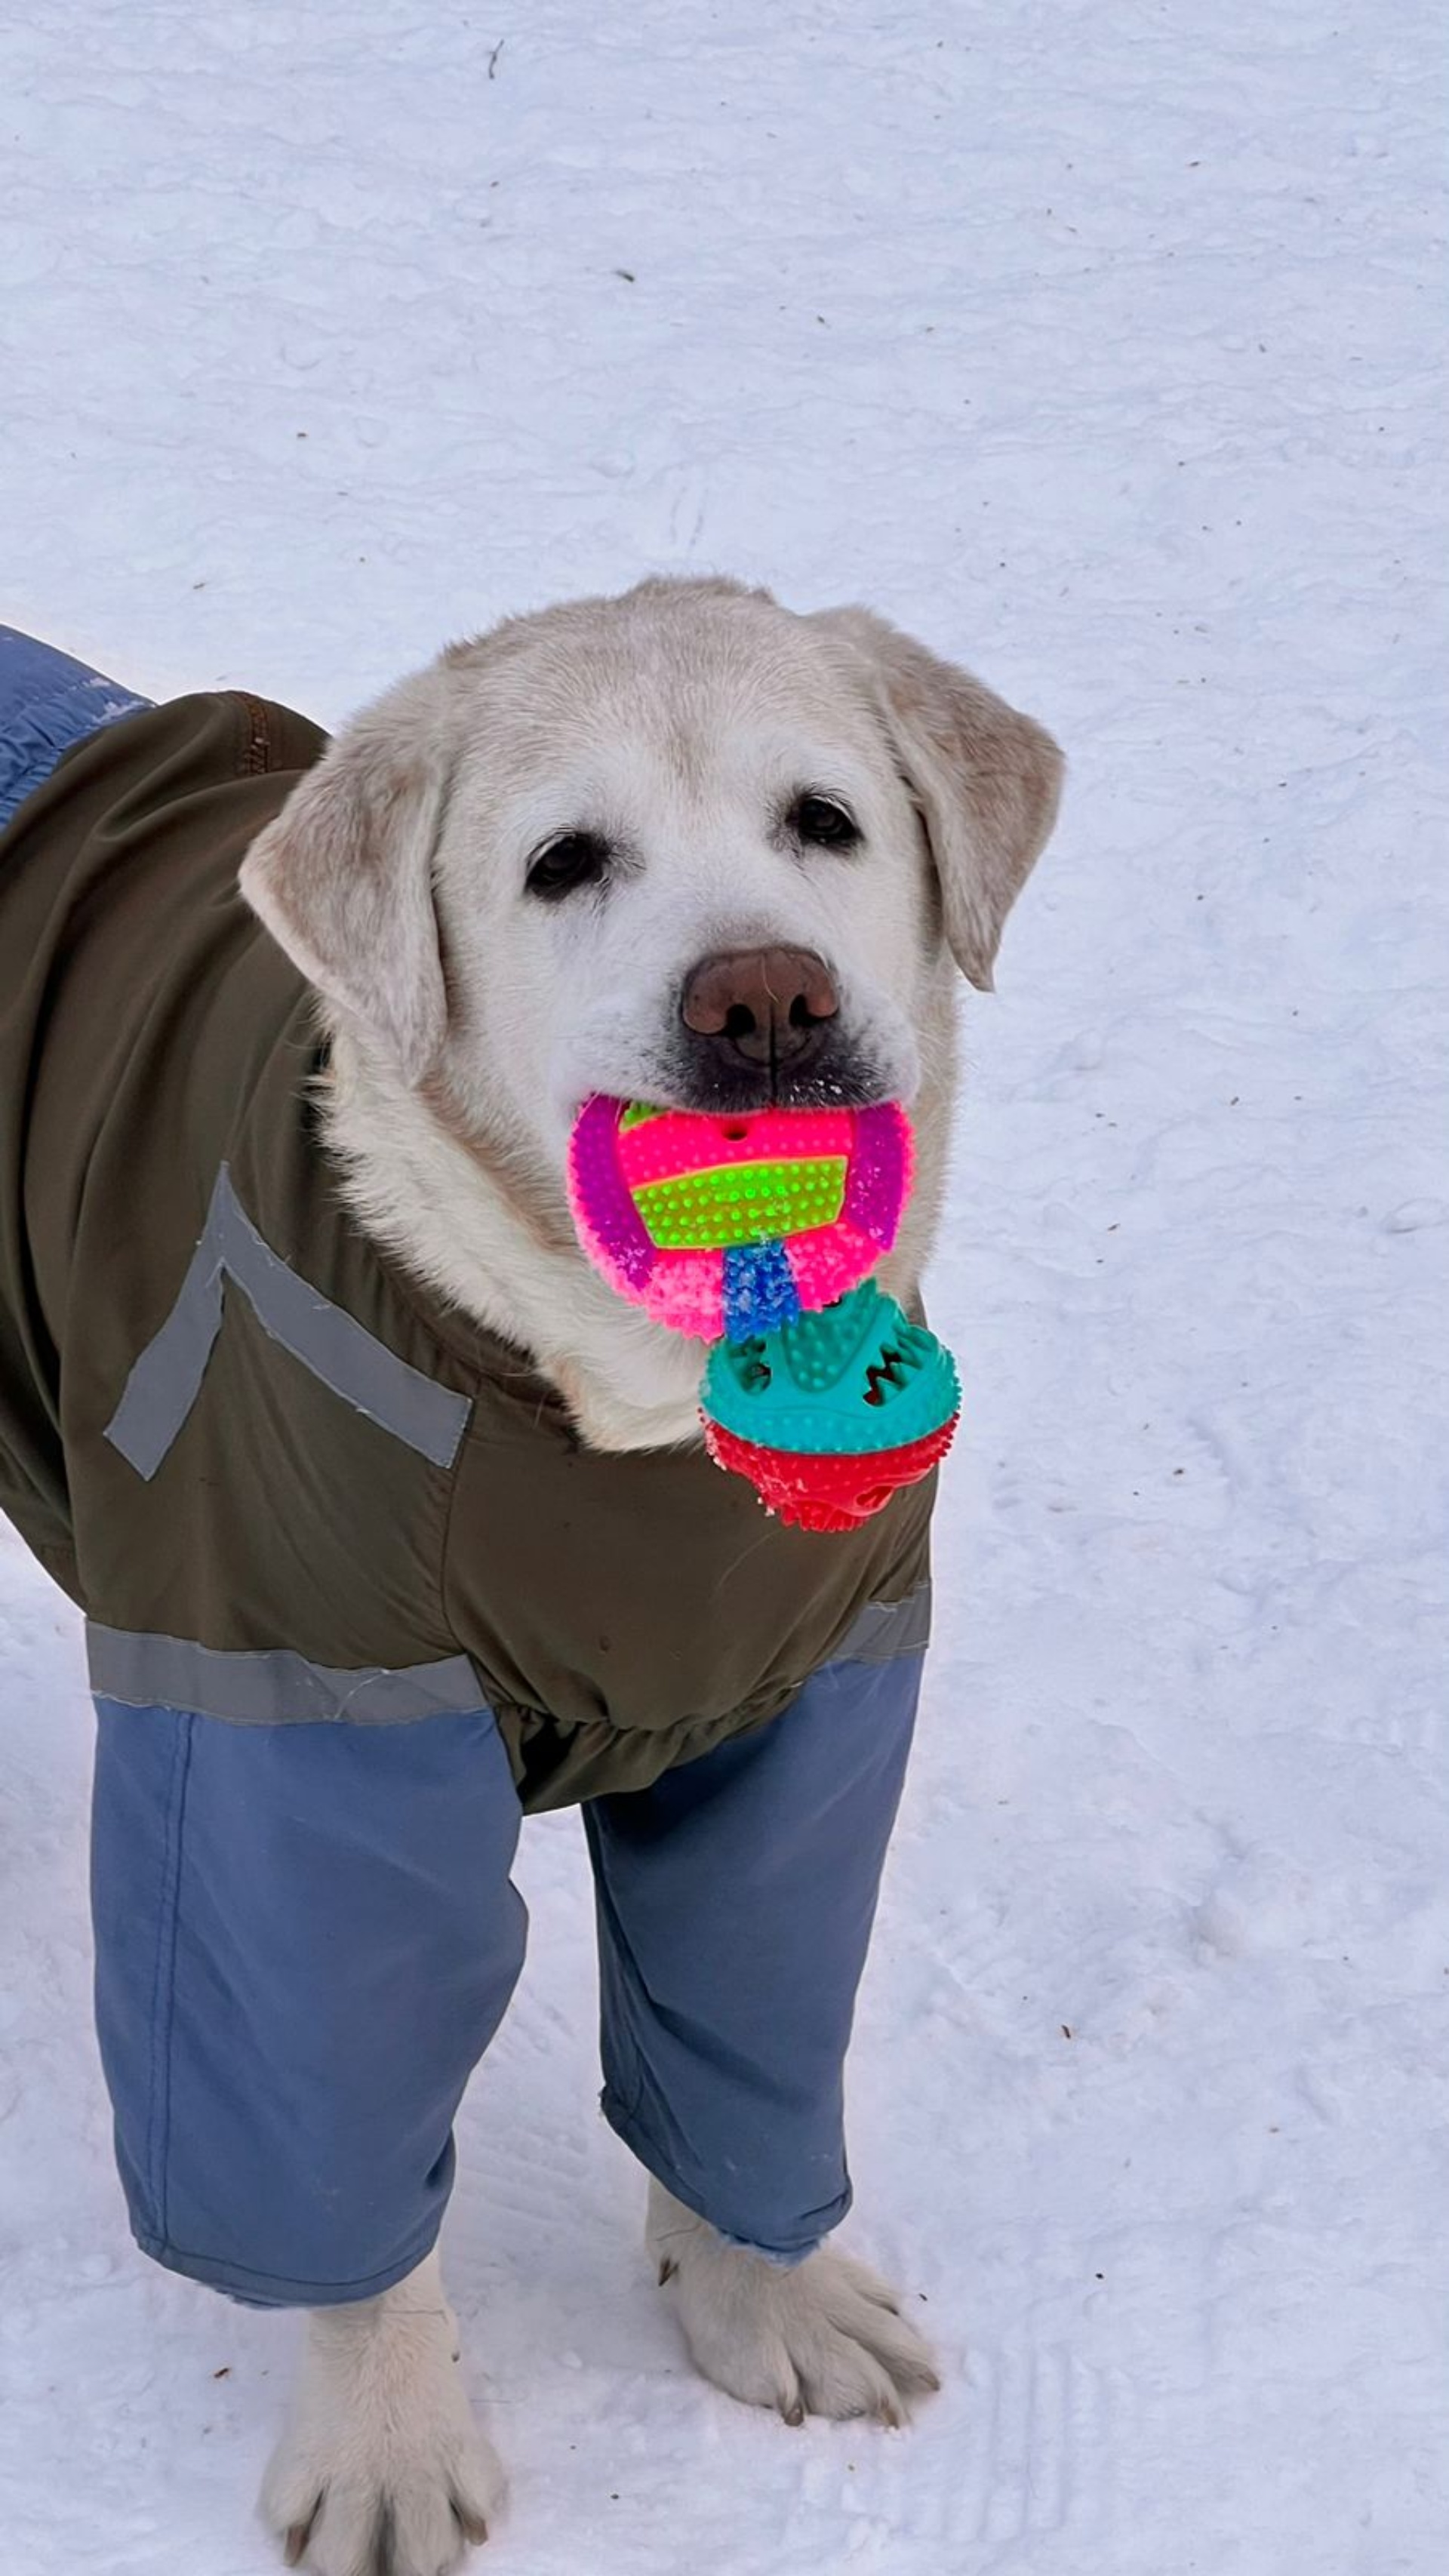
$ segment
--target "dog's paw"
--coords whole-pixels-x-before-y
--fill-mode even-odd
[[[436,2273],[436,2257],[382,2298],[313,2314],[291,2418],[264,2477],[260,2510],[282,2544],[285,2563],[324,2576],[452,2576],[470,2545],[484,2541],[505,2487],[501,2464],[476,2427],[458,2374],[456,2326]]]
[[[684,2332],[697,2367],[714,2383],[743,2402],[776,2408],[788,2424],[799,2425],[807,2413],[837,2418],[869,2417],[899,2429],[916,2399],[940,2387],[930,2349],[912,2324],[902,2317],[890,2288],[856,2260],[825,2246],[788,2271],[731,2245],[653,2182],[647,2238],[662,2280],[674,2283]]]

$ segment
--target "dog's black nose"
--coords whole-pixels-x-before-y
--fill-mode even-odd
[[[724,1075],[803,1071],[819,1052],[839,1008],[838,994],[826,963],[815,953],[780,945],[767,948],[717,953],[700,961],[685,980],[680,1015],[697,1048]]]

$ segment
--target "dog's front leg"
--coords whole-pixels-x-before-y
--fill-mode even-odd
[[[653,2180],[650,2187],[648,2242],[661,2282],[674,2282],[685,2339],[701,2373],[740,2401],[775,2408],[789,2425],[800,2425],[808,2412],[836,2418],[867,2417],[899,2429],[917,2398],[940,2387],[930,2347],[900,2310],[892,2290],[862,2263],[825,2245],[787,2269],[727,2241]]]
[[[850,2204],[843,2126],[843,2066],[887,1845],[906,1762],[920,1676],[920,1601],[908,1596],[877,1629],[876,1646],[889,1648],[892,1619],[908,1644],[879,1660],[844,1658],[818,1672],[773,1722],[680,1767],[646,1789],[592,1802],[585,1823],[599,1884],[606,2116],[653,2175],[649,2237],[661,2280],[672,2280],[689,2346],[702,2372],[738,2398],[775,2407],[793,2424],[810,2412],[902,2423],[915,2399],[938,2385],[930,2352],[883,2282],[826,2241]]]
[[[478,2432],[459,2376],[456,2320],[446,2300],[436,2251],[401,2283],[373,2299],[312,2312],[290,2420],[267,2471],[261,2501],[263,2514],[282,2542],[287,2565],[317,2570],[317,2576],[445,2576],[461,2564],[467,2544],[483,2541],[503,2492],[503,2472],[495,2453]]]

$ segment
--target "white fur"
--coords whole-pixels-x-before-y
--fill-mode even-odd
[[[502,2498],[505,2477],[495,2453],[477,2431],[459,2375],[456,2320],[445,2299],[437,2254],[433,2252],[405,2281],[374,2299],[312,2313],[290,2420],[268,2468],[260,2509],[281,2542],[289,2566],[305,2561],[320,2576],[444,2576],[460,2565],[468,2544],[484,2539]]]
[[[672,2283],[688,2348],[704,2376],[744,2403],[773,2408],[793,2426],[810,2413],[837,2418],[868,2416],[899,2429],[915,2399],[939,2386],[929,2346],[901,2312],[896,2294],[864,2265],[827,2245],[788,2270],[731,2244],[651,2180],[647,2240],[662,2283]]]
[[[722,582],[646,583],[620,600],[585,602],[507,624],[400,685],[349,727],[247,854],[242,891],[316,988],[332,1051],[325,1121],[354,1209],[378,1241],[472,1317],[533,1352],[597,1447],[651,1448],[695,1438],[699,1349],[642,1319],[598,1280],[573,1241],[562,1177],[570,1123],[590,1091],[670,1102],[682,981],[712,951],[779,944],[814,950],[827,962],[856,1051],[872,1068],[876,1094],[912,1103],[919,1155],[914,1203],[883,1284],[900,1296],[914,1287],[939,1211],[955,1065],[953,965],[985,987],[1006,913],[1051,826],[1061,762],[1050,738],[966,676],[859,610],[797,619],[763,594]],[[274,2528],[324,2576],[440,2576],[493,2513],[502,2479],[458,2385],[451,2320],[432,2261],[392,2294],[312,2318],[294,2416],[269,2471],[263,2503]],[[733,2247],[654,2187],[649,2230],[698,2366],[729,2393],[799,2421],[805,2411],[902,2421],[911,2399],[935,2384],[928,2350],[873,2274],[828,2248],[787,2273]],[[603,831],[623,854],[607,896],[542,905],[525,890],[530,858],[551,835]],[[786,800],[805,791],[844,798],[864,834],[852,854],[792,847],[779,822]]]

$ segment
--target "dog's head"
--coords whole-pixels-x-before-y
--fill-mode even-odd
[[[440,1087],[455,1116],[558,1160],[575,1110],[595,1090],[693,1110],[911,1099],[921,1078],[918,1038],[947,958],[986,989],[1006,913],[1050,831],[1059,792],[1061,757],[1047,733],[972,680],[862,609],[796,617],[763,593],[725,582],[647,582],[620,598],[556,607],[455,647],[352,721],[249,851],[240,881],[250,904],[352,1033],[410,1084]]]

